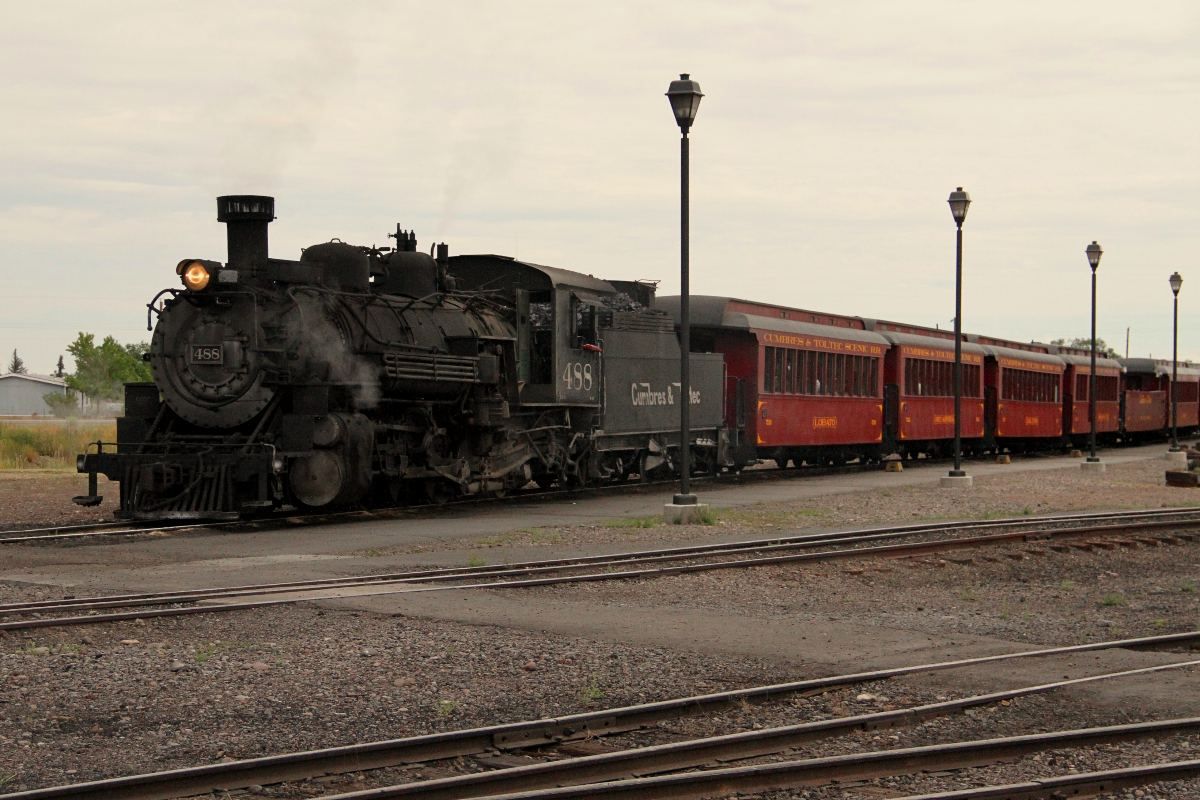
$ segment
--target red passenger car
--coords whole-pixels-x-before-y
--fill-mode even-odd
[[[1190,435],[1195,433],[1200,426],[1200,369],[1193,367],[1178,366],[1177,402],[1177,426],[1179,435],[1183,436],[1186,432]]]
[[[1063,383],[1066,365],[1059,356],[987,343],[985,349],[985,424],[994,441],[995,446],[1022,449],[1033,446],[1044,447],[1048,439],[1063,437]]]
[[[1127,439],[1160,438],[1164,430],[1169,437],[1171,425],[1170,411],[1172,362],[1145,358],[1131,358],[1120,361],[1125,367],[1124,404],[1124,432]],[[1197,427],[1200,422],[1200,369],[1178,366],[1176,426],[1181,435]]]
[[[1176,367],[1178,381],[1175,391],[1176,414],[1177,418],[1175,422],[1179,436],[1193,433],[1200,424],[1200,369],[1180,365]],[[1168,383],[1168,412],[1167,425],[1169,430],[1171,424],[1170,413],[1171,389]],[[1171,364],[1167,361],[1165,365],[1170,377]]]
[[[1089,440],[1091,430],[1090,409],[1091,356],[1060,351],[1056,354],[1066,363],[1064,414],[1063,418],[1064,432],[1076,446],[1081,446]],[[1120,384],[1122,369],[1121,364],[1113,359],[1096,357],[1096,432],[1098,440],[1113,441],[1120,432]]]
[[[1167,403],[1170,372],[1152,359],[1142,358],[1122,359],[1125,370],[1122,402],[1123,406],[1123,434],[1126,439],[1160,438],[1162,432],[1168,428]]]
[[[741,446],[738,454],[774,459],[778,464],[839,462],[854,458],[879,459],[884,438],[883,399],[883,363],[889,344],[882,335],[864,330],[861,319],[786,308],[723,297],[691,297],[692,350],[723,353],[727,362],[727,426]],[[659,298],[658,305],[678,317],[679,297]]]
[[[930,330],[919,333],[892,329],[902,327],[892,323],[875,322],[867,324],[885,337],[891,346],[886,358],[884,375],[885,391],[886,436],[896,452],[909,457],[924,453],[934,457],[953,452],[954,422],[954,343],[952,333],[943,339]],[[962,385],[960,407],[960,434],[963,452],[970,453],[980,448],[984,435],[984,395],[983,366],[985,351],[981,346],[964,341],[962,345]]]

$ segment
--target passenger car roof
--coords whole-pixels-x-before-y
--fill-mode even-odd
[[[732,329],[771,331],[798,335],[826,337],[824,338],[879,344],[886,350],[890,345],[886,338],[877,333],[850,328],[822,325],[812,323],[746,314],[739,312],[729,312],[723,315],[723,328]]]
[[[1069,364],[1090,367],[1091,360],[1089,356],[1082,356],[1071,354],[1060,353],[1056,356]],[[1105,357],[1097,356],[1096,361],[1096,366],[1098,370],[1102,368],[1122,370],[1122,365],[1118,360]]]
[[[993,345],[984,345],[983,348],[987,355],[997,358],[1006,358],[1050,365],[1065,367],[1065,362],[1061,356]]]
[[[728,297],[700,295],[689,297],[689,321],[694,328],[708,328],[751,331],[758,330],[809,336],[819,336],[846,341],[867,342],[880,345],[886,349],[891,345],[882,335],[858,328],[824,324],[729,310],[731,303],[763,306],[764,310],[771,307],[763,304]],[[656,307],[671,314],[677,325],[680,321],[680,297],[668,296],[656,299]],[[787,309],[800,314],[817,314],[803,309]],[[838,315],[830,315],[838,319],[849,319]]]
[[[1124,367],[1127,373],[1152,375],[1170,377],[1172,373],[1172,363],[1149,358],[1127,358],[1118,360]],[[1178,375],[1182,378],[1186,376],[1190,381],[1200,378],[1200,368],[1178,365]]]
[[[954,351],[954,340],[950,339],[923,336],[915,334],[890,331],[883,331],[878,333],[892,344],[899,345],[918,346],[950,351]],[[973,343],[964,341],[962,345],[962,352],[983,355],[985,351],[984,347]]]

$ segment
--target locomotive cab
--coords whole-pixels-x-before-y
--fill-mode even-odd
[[[618,293],[610,283],[575,272],[518,261],[508,257],[492,255],[453,256],[449,261],[451,273],[465,291],[484,291],[514,298],[514,307],[521,402],[526,405],[549,404],[598,407],[600,395],[600,354],[599,310],[605,298],[614,298]]]
[[[451,272],[466,290],[487,291],[513,298],[520,381],[519,408],[557,417],[562,428],[571,431],[571,447],[541,454],[533,472],[537,482],[598,479],[645,475],[661,466],[673,466],[680,446],[678,405],[685,400],[679,386],[680,349],[671,315],[653,307],[653,285],[645,282],[609,282],[574,272],[493,255],[456,257],[450,260]],[[728,440],[720,425],[724,366],[720,355],[694,353],[691,377],[692,463],[711,472],[729,464]]]

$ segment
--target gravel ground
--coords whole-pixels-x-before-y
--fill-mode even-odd
[[[104,476],[99,476],[98,491],[105,499],[104,505],[88,508],[80,507],[70,501],[73,496],[87,494],[87,477],[72,473],[26,471],[0,471],[0,530],[27,527],[32,524],[54,524],[69,525],[111,520],[119,493],[119,485],[108,481]]]
[[[516,720],[800,678],[794,665],[664,648],[637,647],[530,631],[297,606],[0,636],[0,791]],[[711,608],[758,618],[822,618],[926,632],[952,632],[1049,645],[1191,629],[1200,625],[1200,544],[1057,553],[1043,546],[1009,545],[948,560],[872,561],[834,566],[783,566],[636,582],[530,589],[530,602],[559,593],[604,604]],[[832,494],[797,503],[722,512],[716,525],[686,529],[655,526],[648,520],[613,525],[531,529],[448,547],[446,564],[521,548],[549,551],[560,542],[649,546],[688,537],[719,539],[935,519],[983,518],[1077,510],[1200,505],[1200,493],[1163,487],[1161,460],[1110,466],[1102,481],[1073,470],[979,478],[969,492],[907,487],[867,494]],[[1082,707],[1048,694],[902,729],[866,732],[805,747],[798,756],[816,755],[1138,720],[1138,710]],[[1192,739],[1061,752],[966,772],[871,782],[861,786],[772,793],[762,797],[873,798],[1195,756],[1200,740]],[[622,735],[616,742],[635,743],[893,708],[947,697],[917,682],[891,681],[760,708],[735,709],[714,719],[673,722],[666,733]],[[1200,780],[1118,792],[1111,797],[1165,800],[1200,797]],[[310,797],[359,785],[353,777],[264,789],[263,797]],[[62,595],[52,588],[10,584],[0,587],[3,602]],[[388,778],[411,780],[479,766],[470,763],[390,771]],[[62,491],[54,482],[33,481],[0,498]],[[4,504],[3,522],[18,522]],[[18,482],[0,480],[0,492]]]
[[[6,688],[0,718],[0,787],[10,790],[186,765],[547,716],[735,687],[791,677],[775,666],[743,660],[714,661],[701,655],[636,649],[578,640],[556,640],[534,634],[299,607],[148,622],[0,635],[0,679]]]

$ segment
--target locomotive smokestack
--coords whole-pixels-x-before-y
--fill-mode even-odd
[[[252,272],[265,268],[268,257],[268,243],[267,226],[274,218],[274,198],[269,196],[235,195],[218,197],[218,221],[227,224],[228,264],[231,268]]]

